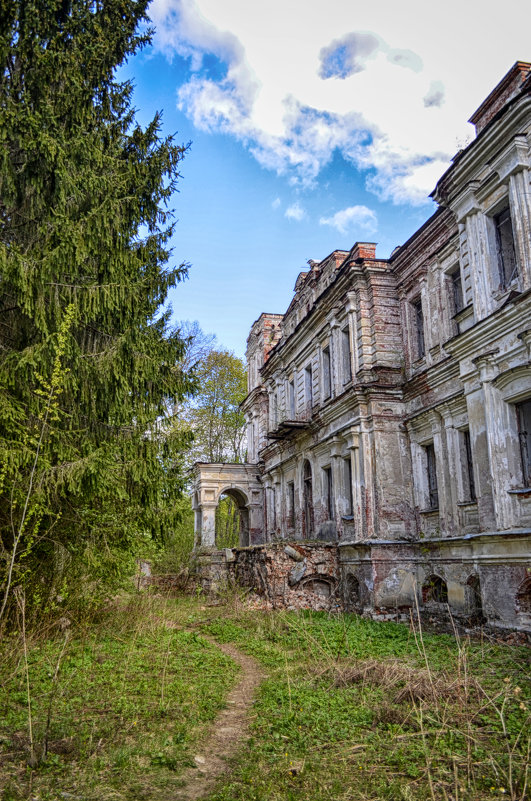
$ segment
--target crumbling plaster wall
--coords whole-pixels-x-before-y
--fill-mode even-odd
[[[338,591],[338,573],[337,550],[333,545],[304,545],[298,541],[291,543],[273,543],[266,546],[242,549],[233,549],[228,558],[228,570],[238,585],[247,588],[260,596],[264,604],[272,608],[299,609],[306,608],[329,610],[342,608]]]

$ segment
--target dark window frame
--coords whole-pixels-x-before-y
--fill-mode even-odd
[[[425,357],[426,353],[426,347],[424,331],[424,317],[422,305],[422,299],[419,297],[411,302],[414,315],[414,324],[416,339],[416,360],[421,359]]]
[[[465,462],[465,473],[468,484],[467,488],[468,492],[468,500],[473,502],[477,501],[477,497],[475,485],[474,470],[471,445],[470,432],[468,428],[462,431],[463,437]]]
[[[427,483],[428,495],[428,509],[433,511],[439,509],[439,500],[437,476],[436,463],[436,458],[434,444],[431,443],[425,446]]]
[[[352,359],[350,337],[350,328],[348,324],[341,330],[342,355],[343,371],[343,384],[349,383],[352,379]]]
[[[334,492],[333,477],[332,466],[323,467],[323,472],[325,475],[325,490],[326,508],[328,515],[328,520],[335,520],[334,497]]]
[[[516,255],[515,242],[510,208],[507,206],[493,216],[495,232],[498,268],[501,289],[505,289],[511,285],[518,277],[519,273]]]
[[[520,403],[516,404],[515,403],[519,446],[520,458],[524,487],[531,487],[531,398]]]
[[[452,287],[452,296],[454,309],[454,313],[457,314],[465,308],[464,294],[463,289],[461,271],[459,266],[449,274]]]
[[[322,378],[323,394],[323,399],[326,400],[332,396],[332,370],[331,349],[329,344],[322,349],[322,368],[323,374]]]

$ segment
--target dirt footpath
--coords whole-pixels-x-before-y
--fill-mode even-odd
[[[221,644],[212,639],[205,637],[223,652],[241,666],[242,672],[238,683],[228,696],[226,709],[222,711],[213,724],[200,752],[195,755],[194,759],[196,766],[187,769],[182,775],[183,787],[172,794],[172,801],[195,801],[204,797],[213,791],[217,779],[227,771],[227,759],[234,755],[248,736],[249,722],[249,710],[253,703],[255,691],[265,676],[255,659],[244,654],[230,644]]]

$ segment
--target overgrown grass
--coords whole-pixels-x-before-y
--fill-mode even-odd
[[[27,643],[27,665],[19,635],[10,638],[1,645],[0,686],[0,798],[4,801],[32,798],[47,801],[58,799],[161,799],[179,785],[179,773],[192,762],[195,747],[205,728],[216,716],[238,672],[233,662],[196,632],[168,628],[167,624],[192,622],[198,604],[138,596],[109,610],[104,620],[46,639],[34,634]],[[31,719],[28,715],[28,697],[31,705]]]
[[[502,798],[524,801],[529,793],[529,649],[478,641],[464,642],[445,635],[427,635],[393,623],[378,623],[350,615],[246,611],[235,597],[214,608],[197,599],[168,600],[147,596],[111,608],[104,619],[46,639],[34,635],[27,641],[27,669],[20,637],[13,637],[0,648],[0,795],[1,801],[79,799],[170,799],[184,768],[190,765],[237,675],[236,665],[200,635],[205,633],[221,642],[232,642],[265,665],[267,676],[260,689],[253,712],[251,742],[240,751],[209,801],[454,801],[489,801]],[[29,733],[27,678],[30,690],[34,753],[33,768]]]
[[[529,649],[477,642],[459,642],[445,635],[424,635],[397,624],[368,621],[355,616],[330,616],[324,613],[242,613],[210,622],[207,630],[222,641],[234,641],[269,668],[270,678],[263,684],[257,702],[252,744],[236,761],[230,781],[223,782],[209,801],[318,801],[341,799],[352,801],[425,801],[478,801],[496,798],[527,799],[529,787]]]

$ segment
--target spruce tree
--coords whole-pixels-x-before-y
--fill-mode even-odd
[[[166,204],[174,191],[184,148],[161,136],[159,115],[144,129],[135,122],[131,83],[116,80],[116,68],[150,41],[146,12],[148,0],[3,0],[0,12],[0,598],[19,584],[41,608],[68,592],[76,576],[90,575],[103,584],[135,549],[137,538],[158,536],[172,524],[174,500],[183,485],[178,461],[184,437],[159,437],[158,423],[169,405],[191,389],[190,379],[182,369],[183,341],[170,327],[166,293],[186,274],[186,265],[167,267],[173,222]]]

